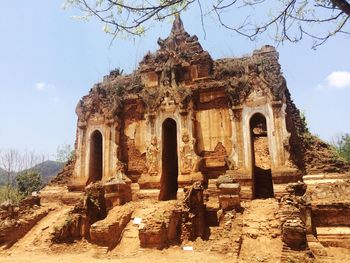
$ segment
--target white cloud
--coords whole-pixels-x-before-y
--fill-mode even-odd
[[[350,72],[344,71],[334,71],[326,77],[326,81],[327,81],[329,87],[332,87],[341,89],[346,88],[350,88]]]
[[[35,85],[35,89],[40,92],[46,91],[47,90],[51,90],[55,89],[55,86],[51,84],[46,83],[42,81],[41,82],[37,82]]]
[[[46,88],[46,86],[45,82],[39,82],[35,84],[35,89],[38,91],[44,91]]]

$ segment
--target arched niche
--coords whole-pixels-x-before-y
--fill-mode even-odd
[[[250,128],[251,148],[251,152],[253,180],[253,192],[254,198],[269,198],[274,196],[273,187],[271,168],[271,159],[269,147],[269,142],[267,126],[266,119],[264,115],[260,113],[255,113],[250,119]]]
[[[171,118],[164,119],[162,126],[162,164],[161,187],[159,196],[159,200],[167,200],[176,199],[178,187],[178,154],[177,131],[177,126],[176,121]]]

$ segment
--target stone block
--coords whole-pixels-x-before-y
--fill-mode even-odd
[[[220,195],[219,198],[220,207],[224,210],[227,210],[240,208],[240,199],[239,195]]]
[[[306,231],[304,223],[299,219],[295,219],[287,219],[285,223],[283,224],[282,229],[282,241],[288,245],[289,247],[297,249],[303,248],[306,244]]]
[[[112,206],[117,205],[121,205],[132,200],[131,183],[117,182],[112,181],[104,184],[105,193],[105,197],[109,202]]]
[[[225,195],[239,195],[240,191],[240,184],[238,183],[223,183],[219,185],[220,193],[220,194]]]
[[[132,215],[133,211],[132,207],[126,206],[122,206],[120,207],[116,207],[111,210],[106,218],[95,223],[91,225],[90,232],[90,236],[91,242],[96,244],[110,247],[114,247],[119,241],[124,229],[130,220]]]
[[[144,248],[157,248],[161,249],[167,246],[167,230],[164,222],[152,222],[151,224],[143,225],[145,224],[140,225],[139,230],[139,234],[140,246]]]
[[[219,176],[216,181],[216,185],[218,189],[221,184],[225,184],[236,183],[236,182],[232,175],[230,174],[226,174]]]

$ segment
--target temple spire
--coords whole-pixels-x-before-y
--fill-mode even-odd
[[[171,32],[173,33],[177,33],[185,30],[184,29],[183,23],[180,17],[180,14],[178,13],[176,13]]]

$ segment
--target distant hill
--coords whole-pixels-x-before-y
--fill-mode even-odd
[[[64,166],[64,163],[60,162],[52,161],[48,160],[36,165],[30,169],[33,170],[34,170],[40,173],[41,177],[43,183],[46,184],[62,170]]]
[[[24,170],[18,173],[24,172],[28,170],[32,170],[36,171],[41,174],[41,179],[44,184],[46,184],[62,170],[64,166],[64,163],[60,162],[52,161],[48,160],[43,162],[36,165],[31,168]],[[0,185],[4,185],[6,181],[6,179],[5,175],[6,171],[0,168]],[[15,184],[16,183],[15,179],[15,175],[11,178],[13,178],[13,183]]]

